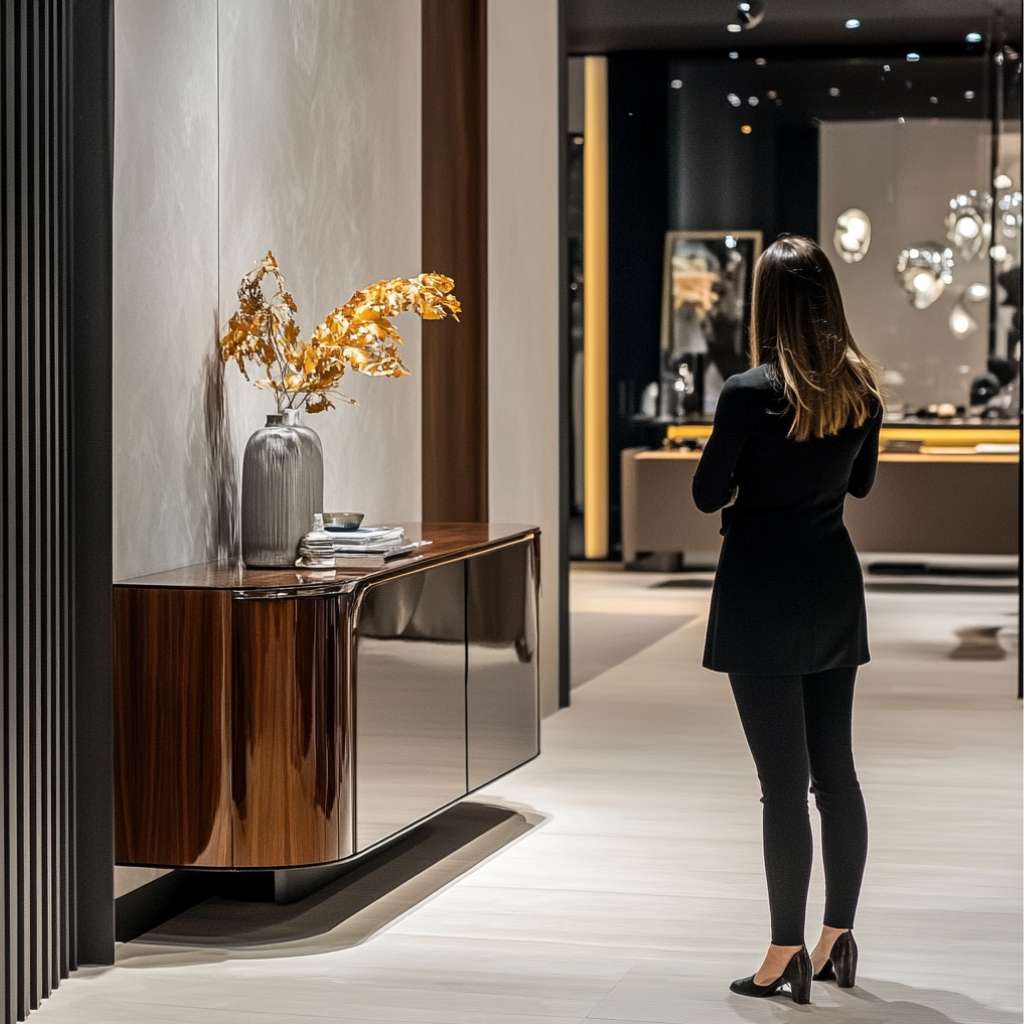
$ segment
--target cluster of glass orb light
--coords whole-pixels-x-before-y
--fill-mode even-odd
[[[1008,267],[1014,258],[1006,242],[1017,239],[1022,230],[1022,196],[1006,173],[999,173],[993,181],[995,198],[987,192],[972,189],[951,196],[945,218],[945,242],[925,241],[906,246],[898,252],[895,268],[896,279],[916,309],[925,309],[932,305],[952,282],[954,267],[961,263],[970,263],[985,254],[999,267]],[[871,222],[867,213],[857,208],[849,208],[836,218],[832,245],[842,260],[852,264],[865,259],[871,243]],[[977,281],[964,288],[953,307],[949,319],[950,330],[956,337],[966,337],[978,328],[970,307],[989,301],[989,285]]]

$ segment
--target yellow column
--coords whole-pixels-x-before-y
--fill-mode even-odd
[[[606,58],[591,56],[584,61],[584,152],[583,197],[584,287],[584,444],[584,553],[587,558],[600,559],[608,555],[608,219],[608,115]]]

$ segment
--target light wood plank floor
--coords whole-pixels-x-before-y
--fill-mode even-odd
[[[860,677],[855,728],[861,778],[870,811],[871,849],[857,932],[862,951],[859,987],[847,992],[816,982],[811,1007],[796,1007],[785,998],[754,1002],[728,993],[727,982],[756,968],[767,934],[757,785],[724,678],[698,669],[708,593],[651,587],[659,577],[590,571],[574,574],[574,607],[581,610],[695,617],[575,691],[572,709],[545,721],[543,757],[434,823],[421,838],[353,880],[285,909],[210,901],[120,951],[115,968],[79,972],[32,1017],[42,1024],[193,1024],[286,1024],[404,1022],[411,1024],[561,1024],[604,1021],[703,1024],[811,1019],[832,1024],[1010,1024],[1021,1021],[1021,713],[1015,697],[1015,655],[1002,660],[951,660],[958,628],[1011,625],[1016,598],[1000,593],[874,593],[868,598],[874,659]],[[816,865],[807,934],[813,940],[821,911],[820,866]]]

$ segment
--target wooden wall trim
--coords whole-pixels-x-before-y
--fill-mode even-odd
[[[422,354],[422,517],[424,521],[483,522],[488,518],[487,344],[487,123],[486,0],[422,0],[422,248],[424,269],[441,271],[454,277],[463,308],[460,324],[449,320],[424,324]]]

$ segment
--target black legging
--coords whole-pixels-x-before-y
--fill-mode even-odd
[[[856,668],[839,668],[804,676],[730,675],[733,692],[762,789],[764,858],[770,905],[772,942],[779,945],[802,946],[807,893],[812,860],[812,839],[807,804],[809,777],[820,814],[826,893],[824,924],[836,928],[852,928],[866,858],[867,828],[865,808],[854,766],[851,742],[852,705]]]

